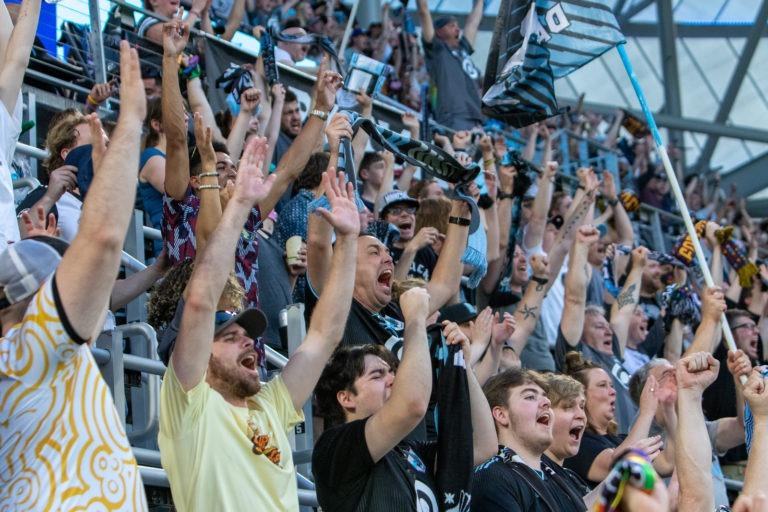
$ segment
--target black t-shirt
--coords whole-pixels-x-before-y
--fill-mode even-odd
[[[430,279],[438,260],[438,256],[431,246],[426,246],[417,252],[411,264],[407,276],[420,278],[426,281]],[[390,246],[389,250],[395,264],[399,261],[403,253],[403,249]]]
[[[476,468],[473,476],[471,510],[472,512],[582,512],[586,510],[585,504],[554,468],[556,464],[543,457],[542,462],[543,471],[535,471],[526,465],[509,448],[502,448],[498,454]],[[532,487],[531,481],[537,484],[537,488]]]
[[[591,466],[597,456],[603,451],[607,449],[615,449],[623,442],[626,436],[622,435],[601,435],[589,430],[584,432],[579,451],[576,456],[564,460],[564,467],[573,471],[585,482],[594,489],[600,482],[595,482],[588,479],[588,473]]]
[[[552,469],[556,474],[562,478],[564,482],[568,484],[575,494],[583,497],[587,495],[591,490],[589,485],[574,471],[568,468],[561,466],[553,461],[545,457],[548,463],[548,467]]]
[[[400,359],[402,355],[402,343],[405,324],[401,310],[396,302],[391,302],[378,313],[373,313],[353,298],[341,345],[361,345],[373,343],[384,345]],[[308,323],[318,299],[316,292],[308,282],[306,297],[306,317]]]
[[[437,512],[436,487],[433,480],[435,459],[437,452],[437,443],[415,443],[403,441],[377,462],[373,461],[365,439],[365,427],[367,419],[354,421],[325,431],[318,440],[313,451],[312,463],[318,501],[325,512],[345,511],[399,512],[404,511]]]

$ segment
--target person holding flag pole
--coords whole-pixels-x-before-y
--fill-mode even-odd
[[[625,48],[625,43],[619,43],[616,48],[638,99],[654,140],[655,145],[663,164],[671,190],[694,248],[697,261],[700,267],[707,287],[710,288],[715,286],[712,276],[682,192],[668,154],[653,116]],[[737,349],[733,335],[725,313],[721,313],[721,324],[725,340],[730,351],[736,351]],[[743,386],[747,383],[747,377],[743,375],[739,377]]]
[[[625,49],[626,42],[610,5],[606,0],[594,0],[587,3],[576,0],[563,0],[556,2],[545,0],[506,0],[500,7],[487,64],[483,101],[483,112],[487,115],[504,121],[518,128],[561,114],[565,111],[559,108],[555,97],[554,80],[568,75],[616,46],[650,128],[676,202],[682,216],[707,286],[711,288],[714,283],[675,173],[655,122]],[[729,350],[736,350],[734,338],[724,313],[720,317],[725,339]],[[741,377],[742,385],[747,378]]]

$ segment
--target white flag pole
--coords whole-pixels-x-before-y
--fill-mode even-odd
[[[654,140],[656,148],[661,158],[672,192],[681,214],[687,231],[693,244],[697,261],[702,272],[707,287],[714,287],[714,282],[693,223],[666,149],[662,140],[652,113],[648,105],[643,91],[640,85],[625,49],[625,43],[616,46],[620,57],[639,101]],[[724,313],[721,316],[721,324],[725,340],[729,349],[735,351],[736,347],[733,335]],[[747,376],[740,376],[742,385],[746,384]]]

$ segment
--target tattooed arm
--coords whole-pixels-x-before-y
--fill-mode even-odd
[[[543,255],[533,255],[530,259],[530,264],[533,270],[534,276],[529,282],[520,303],[517,307],[514,316],[516,327],[509,341],[517,354],[522,353],[530,335],[535,328],[539,317],[541,304],[548,288],[549,270],[547,257]]]
[[[647,259],[648,253],[648,249],[642,246],[632,250],[632,268],[628,276],[622,289],[612,307],[611,316],[611,326],[618,340],[620,349],[620,357],[623,358],[628,336],[631,320],[639,300],[640,284],[642,275]]]
[[[563,263],[573,243],[574,236],[580,226],[586,224],[590,224],[594,213],[594,190],[587,194],[579,194],[577,191],[577,197],[580,197],[578,205],[572,206],[567,215],[564,223],[559,231],[552,248],[549,253],[549,266],[550,270],[549,281],[545,288],[545,294],[553,284],[559,275]]]

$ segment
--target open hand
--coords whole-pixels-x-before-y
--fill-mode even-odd
[[[355,195],[352,183],[346,181],[346,174],[340,170],[337,174],[332,166],[327,172],[323,173],[322,182],[324,191],[331,207],[330,211],[324,208],[319,208],[315,210],[335,229],[337,236],[358,236],[360,229],[360,218],[355,201]]]

